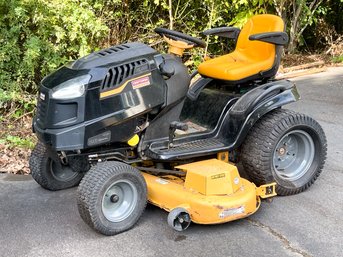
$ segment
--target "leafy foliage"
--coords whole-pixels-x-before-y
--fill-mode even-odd
[[[31,140],[27,138],[22,138],[18,136],[16,136],[8,135],[6,138],[0,139],[0,144],[7,144],[14,147],[19,147],[33,149],[33,148],[35,145],[35,143]]]
[[[192,1],[174,0],[39,0],[0,0],[0,89],[7,92],[24,92],[35,93],[38,87],[39,81],[47,74],[61,65],[95,50],[127,41],[141,41],[152,45],[159,50],[164,49],[161,38],[154,33],[153,29],[160,26],[169,27],[198,37],[200,32],[211,27],[224,26],[242,26],[248,18],[255,14],[264,13],[275,13],[283,17],[294,42],[290,48],[295,49],[299,43],[305,45],[301,35],[307,26],[312,32],[323,18],[335,27],[338,33],[342,32],[341,12],[342,8],[342,0],[296,0],[196,0]],[[207,38],[209,46],[206,50],[212,54],[219,54],[232,46],[232,42],[214,37]],[[200,49],[194,49],[188,55],[190,65],[194,67],[201,61],[201,56],[205,53]],[[312,40],[308,42],[314,42],[313,35],[303,34]]]
[[[24,96],[16,91],[4,91],[4,90],[0,88],[0,115],[6,115],[7,118],[12,118],[16,119],[22,116],[26,113],[31,113],[34,111],[36,104],[36,100],[33,96],[29,95]],[[0,120],[1,120],[3,116],[0,116]]]
[[[1,0],[0,5],[0,87],[11,91],[16,91],[25,90],[29,92],[35,92],[38,84],[42,77],[62,64],[81,55],[84,55],[97,48],[97,43],[106,36],[108,29],[103,23],[94,13],[87,2],[72,0],[57,0],[53,1],[45,0],[10,0],[12,1]]]

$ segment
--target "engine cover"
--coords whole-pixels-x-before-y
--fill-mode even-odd
[[[68,65],[70,68],[79,70],[84,69],[89,69],[97,67],[106,66],[111,67],[122,64],[127,61],[145,59],[149,59],[151,60],[153,56],[157,54],[157,51],[150,47],[142,43],[136,42],[131,43],[127,43],[115,46],[92,53],[77,60]]]
[[[154,57],[158,54],[153,48],[141,43],[126,43],[92,53],[66,65],[44,78],[41,84],[38,100],[36,115],[33,122],[34,130],[39,138],[56,150],[72,150],[83,149],[114,142],[125,142],[133,136],[142,116],[142,115],[162,106],[166,103],[166,96],[167,86],[156,65]],[[55,87],[70,79],[90,73],[91,78],[85,92],[82,96],[69,99],[53,99],[52,94]]]

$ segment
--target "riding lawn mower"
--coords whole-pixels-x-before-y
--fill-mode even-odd
[[[249,216],[258,210],[262,200],[277,195],[288,195],[300,193],[309,187],[319,175],[325,162],[327,145],[325,135],[320,125],[313,119],[303,114],[281,108],[286,104],[297,101],[300,97],[294,83],[287,80],[275,80],[281,57],[283,46],[289,42],[282,19],[276,16],[264,14],[252,17],[243,28],[223,27],[206,30],[202,34],[229,38],[235,41],[235,50],[228,54],[205,61],[198,66],[198,79],[191,83],[192,78],[182,60],[185,49],[207,46],[202,40],[179,32],[162,28],[154,29],[169,44],[169,54],[161,54],[149,46],[139,42],[125,43],[95,52],[67,64],[46,77],[41,82],[36,113],[33,122],[33,130],[39,140],[30,157],[30,166],[33,178],[43,187],[50,190],[60,190],[78,185],[77,204],[81,218],[92,228],[105,235],[114,235],[132,228],[141,216],[148,202],[169,212],[168,224],[177,231],[184,231],[192,222],[202,224],[214,224],[227,222]],[[246,174],[245,178],[241,177],[236,163],[241,163]]]

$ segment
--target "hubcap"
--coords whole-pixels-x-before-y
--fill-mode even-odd
[[[111,202],[113,203],[117,203],[119,200],[119,196],[117,195],[112,195],[110,198]]]
[[[315,148],[313,140],[311,136],[307,132],[300,130],[294,130],[284,135],[278,143],[275,149],[273,157],[273,167],[276,175],[285,180],[294,181],[302,177],[308,171],[312,164],[314,159],[315,152]]]
[[[137,190],[133,183],[127,180],[120,180],[111,184],[107,189],[103,197],[102,202],[102,210],[103,214],[106,218],[108,220],[112,222],[120,222],[124,220],[131,215],[137,204],[138,199],[138,195]]]
[[[55,162],[54,160],[50,159],[50,171],[52,175],[56,180],[64,182],[69,181],[73,179],[78,176],[78,173],[73,170],[69,165],[64,165],[60,163]]]

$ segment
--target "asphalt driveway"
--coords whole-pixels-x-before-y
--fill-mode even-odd
[[[52,192],[43,189],[28,176],[20,176],[0,174],[0,256],[64,256],[174,256],[331,256],[342,256],[343,246],[343,79],[343,67],[331,68],[326,72],[295,79],[302,98],[300,102],[292,104],[288,108],[305,113],[315,118],[323,127],[328,139],[328,158],[323,172],[314,185],[307,191],[298,195],[285,197],[276,197],[272,203],[263,203],[259,211],[249,218],[220,225],[207,226],[192,224],[189,229],[181,233],[173,231],[167,224],[167,213],[153,206],[148,206],[141,220],[132,230],[113,237],[105,237],[91,230],[80,218],[76,206],[75,189]]]

